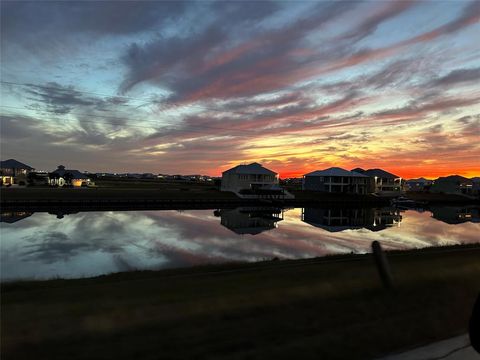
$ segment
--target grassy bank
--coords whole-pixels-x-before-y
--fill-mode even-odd
[[[0,199],[3,205],[7,205],[19,203],[48,204],[53,202],[64,203],[94,203],[111,202],[142,203],[155,202],[159,203],[178,202],[199,202],[250,203],[260,202],[253,200],[243,200],[230,192],[220,192],[213,184],[186,182],[170,182],[155,180],[114,180],[99,180],[95,188],[66,188],[32,187],[0,188]],[[286,200],[284,204],[295,205],[322,203],[341,205],[357,204],[377,206],[388,205],[390,199],[371,195],[325,193],[310,191],[292,190],[296,200]],[[480,200],[474,200],[455,195],[412,192],[407,194],[409,198],[430,204],[478,204]]]
[[[259,203],[259,200],[244,200],[237,197],[233,192],[222,192],[212,186],[185,184],[166,184],[162,186],[155,183],[144,186],[137,187],[133,186],[128,187],[119,185],[110,187],[78,188],[61,188],[39,187],[7,188],[0,189],[2,204],[29,203],[74,202],[78,203],[85,202],[139,202],[194,202],[255,203]],[[336,194],[298,191],[294,193],[296,200],[284,202],[292,205],[299,204],[321,202],[336,204],[354,204],[379,205],[388,204],[389,200],[370,195]]]
[[[292,261],[273,261],[256,264],[236,264],[154,272],[133,272],[88,279],[9,283],[2,285],[2,359],[183,359],[187,358],[204,359],[263,359],[268,358],[291,359],[364,359],[427,343],[466,332],[468,318],[480,287],[480,246],[471,246],[424,251],[389,254],[396,285],[396,292],[388,292],[381,287],[371,255]]]

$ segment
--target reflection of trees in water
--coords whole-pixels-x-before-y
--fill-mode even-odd
[[[336,232],[351,229],[358,229],[365,228],[374,231],[379,231],[390,227],[399,225],[402,220],[400,210],[392,207],[385,207],[381,208],[306,208],[302,209],[302,221],[316,227],[324,229],[331,232]]]
[[[221,224],[227,228],[238,234],[249,234],[254,235],[276,228],[278,222],[283,220],[283,209],[275,207],[241,207],[234,209],[226,209],[216,210],[214,214],[221,217]]]

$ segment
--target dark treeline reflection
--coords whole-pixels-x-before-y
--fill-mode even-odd
[[[301,220],[310,225],[332,232],[345,230],[366,228],[372,231],[378,231],[401,224],[402,219],[401,213],[407,210],[394,207],[368,208],[341,208],[337,207],[323,208],[301,208]],[[233,209],[222,209],[214,210],[214,215],[221,218],[220,224],[240,235],[245,234],[255,235],[259,233],[277,228],[277,223],[283,220],[284,208],[278,207],[265,207],[252,206],[248,207],[240,207]],[[480,208],[473,205],[468,206],[430,206],[428,210],[434,219],[450,224],[458,224],[466,222],[480,222]],[[24,211],[1,211],[0,216],[0,222],[13,223],[27,218],[35,213]],[[53,215],[58,219],[62,219],[67,215],[76,214],[81,211],[65,210],[54,210],[47,213]],[[415,209],[422,212],[427,210],[421,209]]]
[[[385,249],[404,249],[478,242],[479,224],[479,208],[474,206],[458,207],[433,207],[423,210],[401,210],[393,207],[373,208],[284,208],[266,207],[240,207],[235,209],[197,210],[99,211],[80,212],[76,209],[64,210],[53,209],[48,212],[1,211],[1,279],[95,276],[107,273],[137,269],[157,269],[236,261],[257,261],[274,258],[285,259],[309,258],[333,254],[370,252],[371,241],[379,241]]]

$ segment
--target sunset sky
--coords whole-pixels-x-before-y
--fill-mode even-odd
[[[333,166],[374,168],[379,167],[407,178],[423,176],[432,178],[456,173],[470,177],[480,175],[480,1],[434,1],[236,2],[230,1],[160,2],[1,2],[1,159],[15,158],[38,169],[53,170],[59,163],[81,171],[139,172],[219,175],[223,171],[240,163],[259,162],[286,177]]]

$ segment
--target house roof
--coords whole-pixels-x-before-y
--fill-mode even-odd
[[[369,169],[365,171],[365,174],[371,177],[375,177],[386,178],[398,178],[400,177],[396,175],[388,172],[382,169],[375,168],[377,169]]]
[[[430,181],[431,180],[428,180],[422,177],[418,178],[415,178],[407,180],[407,183],[426,183]]]
[[[446,182],[450,182],[463,183],[472,184],[473,182],[472,180],[462,176],[458,175],[449,175],[451,176],[444,177],[440,177],[434,181],[437,183]]]
[[[53,170],[52,174],[56,174],[62,177],[67,173],[71,175],[73,179],[90,179],[86,175],[77,170],[65,169],[58,169],[54,171]]]
[[[35,169],[25,164],[14,159],[7,159],[9,160],[1,161],[0,163],[0,167],[3,168],[8,168],[13,169],[11,168],[18,169],[22,169],[33,170]]]
[[[351,170],[351,171],[359,173],[363,173],[366,171],[362,168],[358,167],[356,168]]]
[[[306,174],[303,176],[334,176],[353,177],[369,177],[367,176],[353,171],[349,171],[338,167],[332,167],[327,169],[314,171]]]
[[[268,169],[264,167],[258,163],[255,162],[247,165],[239,165],[235,167],[225,171],[222,173],[226,173],[247,174],[270,175],[277,175],[277,173]]]

